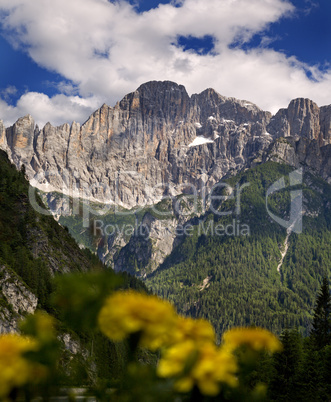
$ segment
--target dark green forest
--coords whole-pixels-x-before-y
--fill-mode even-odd
[[[280,336],[283,346],[283,350],[272,357],[262,353],[255,371],[252,373],[250,386],[256,385],[260,381],[268,385],[268,400],[273,401],[300,401],[304,402],[319,401],[330,401],[331,397],[331,304],[330,288],[328,280],[324,278],[314,304],[313,324],[309,337],[303,337],[299,332],[297,328],[285,329]]]
[[[289,237],[289,246],[279,273],[277,270],[287,233],[285,229],[271,219],[266,210],[266,191],[270,185],[283,176],[286,178],[293,169],[287,166],[274,163],[265,163],[225,181],[232,187],[246,183],[251,184],[242,191],[240,215],[218,216],[210,212],[200,218],[200,225],[195,225],[193,235],[187,237],[183,243],[179,245],[158,269],[146,279],[145,283],[153,292],[174,302],[180,312],[195,317],[205,317],[213,323],[219,335],[231,326],[256,325],[264,327],[278,334],[285,328],[297,328],[301,334],[307,335],[311,327],[315,297],[324,276],[331,278],[331,215],[330,210],[331,186],[308,172],[304,173],[304,182],[302,186],[304,214],[303,221],[303,230],[301,234],[291,233]],[[282,190],[270,197],[269,204],[271,210],[277,215],[288,219],[290,202],[290,188]],[[211,231],[205,233],[200,229],[220,225],[232,225],[234,218],[237,225],[248,225],[251,235],[216,235]],[[234,210],[235,199],[225,201],[217,206],[224,211]]]

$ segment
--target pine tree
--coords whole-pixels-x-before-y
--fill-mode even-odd
[[[305,350],[303,356],[303,362],[300,373],[300,398],[297,400],[308,401],[316,401],[327,400],[323,399],[321,394],[323,390],[323,359],[321,359],[319,350],[317,352],[314,344],[314,340],[310,338],[305,338]]]
[[[301,339],[297,329],[290,330],[286,329],[281,335],[281,339],[283,346],[283,350],[280,352],[274,355],[273,361],[274,371],[274,375],[270,383],[270,392],[271,400],[288,402],[296,400],[299,390],[299,377],[302,353],[301,346]]]
[[[328,281],[326,277],[324,277],[320,292],[317,298],[313,321],[313,328],[311,334],[313,336],[317,348],[321,349],[331,343],[331,299],[329,285]]]

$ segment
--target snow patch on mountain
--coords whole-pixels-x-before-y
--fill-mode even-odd
[[[206,138],[202,136],[197,136],[194,140],[193,142],[188,145],[190,147],[197,146],[209,143],[213,143],[214,141],[208,138]]]

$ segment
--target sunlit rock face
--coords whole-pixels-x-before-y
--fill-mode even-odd
[[[330,161],[331,151],[331,106],[325,106],[320,108],[313,102],[308,99],[300,99],[292,100],[287,109],[281,109],[271,120],[267,128],[268,130],[276,139],[272,144],[265,156],[265,160],[273,160],[289,164],[297,167],[303,166],[319,174],[325,179],[330,182],[331,178],[331,165]]]
[[[80,196],[109,203],[114,203],[130,208],[134,206],[155,203],[165,195],[174,195],[187,191],[188,185],[194,186],[198,191],[205,186],[209,189],[223,177],[255,163],[274,158],[293,164],[306,163],[328,179],[330,175],[330,166],[328,159],[331,136],[331,106],[319,108],[315,103],[307,99],[297,99],[292,101],[287,109],[282,109],[273,117],[250,102],[223,97],[211,88],[190,97],[183,86],[168,81],[160,82],[153,81],[142,85],[134,92],[127,95],[113,107],[104,105],[90,116],[84,124],[73,123],[55,127],[48,123],[40,130],[30,115],[22,118],[6,130],[0,122],[0,146],[7,151],[11,159],[20,168],[24,163],[27,174],[33,185],[48,191],[56,190],[75,196]],[[276,141],[282,137],[289,137],[292,149]]]

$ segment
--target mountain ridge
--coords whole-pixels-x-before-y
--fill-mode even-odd
[[[168,81],[152,81],[141,85],[136,91],[127,95],[113,107],[102,105],[81,125],[75,122],[55,127],[48,123],[40,130],[30,115],[21,118],[12,126],[6,129],[0,121],[0,148],[4,149],[18,168],[24,164],[31,184],[46,191],[53,190],[89,199],[113,203],[129,208],[139,205],[152,204],[161,200],[165,194],[179,195],[187,184],[200,189],[202,181],[208,190],[227,174],[232,174],[259,162],[272,159],[275,151],[283,162],[297,166],[303,163],[318,171],[326,180],[330,180],[331,168],[328,158],[331,141],[331,105],[319,108],[312,100],[300,98],[291,101],[287,109],[280,109],[274,116],[248,101],[225,97],[210,88],[200,93],[189,96],[184,86]],[[276,146],[278,138],[291,138],[294,151]]]
[[[207,88],[199,93],[195,93],[190,96],[188,94],[185,87],[182,85],[172,81],[159,81],[155,80],[153,81],[149,81],[140,85],[135,91],[131,92],[126,95],[119,101],[113,106],[109,106],[108,104],[104,103],[98,108],[82,123],[74,121],[70,124],[69,122],[63,122],[62,124],[54,126],[52,123],[48,122],[41,129],[48,125],[52,126],[54,128],[61,128],[65,126],[70,126],[78,124],[83,127],[91,118],[91,117],[100,112],[103,108],[109,109],[113,109],[117,106],[121,104],[124,100],[138,92],[146,87],[154,84],[168,84],[176,86],[185,91],[189,99],[193,99],[200,96],[204,95],[205,93],[217,95],[220,98],[225,100],[232,101],[244,104],[247,106],[251,106],[257,109],[266,113],[269,113],[272,118],[282,111],[286,110],[286,107],[281,108],[274,114],[268,111],[265,111],[256,104],[248,100],[233,97],[229,97],[222,95],[213,88],[211,87]],[[288,106],[298,101],[302,101],[316,105],[320,109],[326,110],[331,108],[331,104],[327,105],[318,106],[312,99],[303,97],[298,97],[291,100]],[[26,118],[34,120],[32,115],[28,113],[27,115],[22,116],[12,125],[8,127],[4,127],[2,118],[1,120],[0,118],[1,130],[11,127],[20,120]],[[39,128],[38,124],[35,125]]]
[[[213,314],[208,304],[215,304],[215,313],[219,314],[227,302],[226,312],[232,311],[234,302],[245,291],[246,302],[238,306],[238,317],[233,313],[232,321],[240,325],[252,323],[271,305],[274,311],[264,317],[260,324],[272,323],[273,315],[279,322],[274,326],[280,329],[286,326],[288,307],[291,303],[291,323],[307,330],[311,317],[312,299],[311,285],[316,290],[330,257],[328,247],[330,237],[328,187],[324,198],[319,198],[318,192],[306,185],[304,197],[313,203],[304,219],[309,231],[301,236],[291,234],[287,253],[278,272],[282,248],[286,242],[286,229],[273,223],[265,208],[265,191],[274,183],[289,175],[292,169],[305,166],[307,173],[313,172],[331,183],[331,106],[319,107],[312,101],[301,98],[291,101],[288,108],[282,109],[273,116],[249,102],[226,98],[211,89],[189,97],[184,87],[171,82],[149,82],[127,95],[112,108],[103,104],[82,126],[76,123],[54,127],[47,123],[41,131],[35,124],[31,116],[21,119],[10,128],[0,128],[0,141],[18,168],[23,165],[31,183],[42,186],[49,182],[49,187],[60,192],[103,201],[111,200],[113,204],[127,207],[130,215],[116,216],[115,212],[104,217],[102,228],[109,226],[111,232],[95,236],[91,249],[96,252],[103,262],[113,266],[116,271],[127,271],[144,278],[153,291],[176,302],[183,313],[199,316]],[[139,213],[131,209],[141,205],[153,205],[161,200],[159,212],[173,208],[183,194],[188,195],[197,190],[199,202],[204,200],[201,196],[209,193],[213,186],[228,177],[232,188],[236,188],[236,172],[241,185],[250,182],[252,188],[243,193],[243,207],[255,234],[249,237],[204,235],[199,233],[200,208],[195,208],[196,218],[191,215],[189,201],[184,207],[189,211],[186,216],[169,215],[166,219],[155,216],[152,207],[143,209]],[[59,220],[62,225],[75,227],[77,237],[86,239],[91,228],[87,225],[84,232],[80,215],[70,216],[70,200],[68,201],[69,219]],[[291,189],[287,187],[286,192],[278,192],[274,204],[281,208],[273,213],[288,219],[289,211],[285,209]],[[231,226],[232,219],[213,217],[208,211],[202,215],[202,221]],[[176,235],[177,228],[187,224],[191,218],[193,234],[179,239]],[[256,302],[251,309],[245,307],[251,295],[244,285],[249,278]],[[54,198],[49,192],[46,200],[60,210],[64,200]],[[148,236],[137,236],[138,230],[145,225],[149,230]],[[269,293],[268,286],[273,286],[273,293],[262,303],[263,292]],[[220,333],[224,330],[224,320],[215,317]],[[305,306],[297,319],[295,313],[301,302]],[[223,286],[223,302],[218,296],[219,286]],[[128,234],[120,229],[127,227],[134,230]],[[89,224],[99,217],[91,214]],[[301,264],[305,270],[304,275],[297,269]],[[229,290],[232,296],[225,302]],[[312,187],[318,187],[314,178]],[[163,198],[168,197],[169,206]]]

